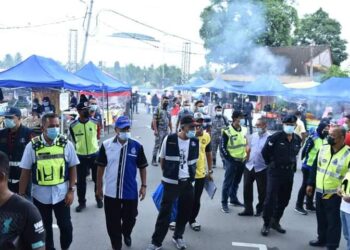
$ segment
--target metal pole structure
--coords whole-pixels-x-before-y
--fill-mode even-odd
[[[104,97],[105,93],[104,92],[104,87],[102,83],[102,115],[101,113],[102,117],[101,119],[102,121],[101,127],[102,125],[101,132],[101,137],[104,138],[105,134],[104,117],[105,117],[104,112],[105,111],[104,106]]]
[[[61,126],[60,130],[63,135],[64,133],[64,114],[62,110],[60,111],[61,113]],[[65,91],[63,87],[61,90],[61,93],[64,93]]]
[[[310,46],[310,52],[311,56],[310,54],[311,59],[310,70],[310,76],[313,81],[313,58],[314,50],[313,52],[314,48],[313,48],[314,46],[314,42],[312,42]]]
[[[108,92],[108,88],[107,90],[107,121],[108,135],[109,133],[109,126],[110,128],[109,123],[109,102],[108,98],[109,100]]]
[[[87,47],[88,39],[89,35],[89,31],[91,19],[93,6],[93,0],[90,1],[90,6],[89,10],[87,14],[88,14],[88,19],[87,26],[85,34],[85,37],[83,51],[82,55],[81,64],[84,64],[85,60],[85,58]]]

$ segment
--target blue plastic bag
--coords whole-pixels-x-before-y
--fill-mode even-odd
[[[160,210],[161,203],[164,190],[164,186],[161,182],[156,189],[152,196],[154,203],[158,211]],[[176,199],[173,205],[170,222],[172,222],[176,221],[177,212],[177,208],[178,200]]]

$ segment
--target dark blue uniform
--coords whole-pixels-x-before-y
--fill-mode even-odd
[[[297,156],[300,149],[302,140],[299,136],[293,133],[291,142],[288,140],[286,132],[277,132],[268,138],[264,147],[262,150],[262,155],[268,167],[267,184],[266,196],[264,204],[263,217],[265,225],[269,225],[272,218],[278,225],[283,213],[289,202],[291,195],[294,174],[296,170]]]

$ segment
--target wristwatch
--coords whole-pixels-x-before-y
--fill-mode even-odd
[[[141,187],[147,188],[147,185],[143,184],[142,183]]]
[[[76,188],[75,189],[75,185],[74,187],[69,187],[68,191],[69,189],[69,192],[74,192]]]
[[[213,174],[214,171],[213,170],[209,170],[208,172],[209,174]]]

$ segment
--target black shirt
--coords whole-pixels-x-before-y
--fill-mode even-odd
[[[291,142],[289,141],[285,132],[280,131],[268,137],[267,141],[262,150],[262,155],[266,163],[267,164],[274,163],[276,167],[283,166],[288,166],[293,165],[295,168],[297,160],[296,157],[298,154],[301,147],[302,140],[299,136],[293,133]]]
[[[15,249],[28,250],[37,249],[41,247],[45,246],[45,234],[42,219],[40,214],[36,207],[31,203],[18,195],[14,194],[10,198],[7,202],[0,207],[0,249]],[[13,241],[18,241],[18,245],[15,246],[18,248],[11,248],[11,244],[13,246]]]

